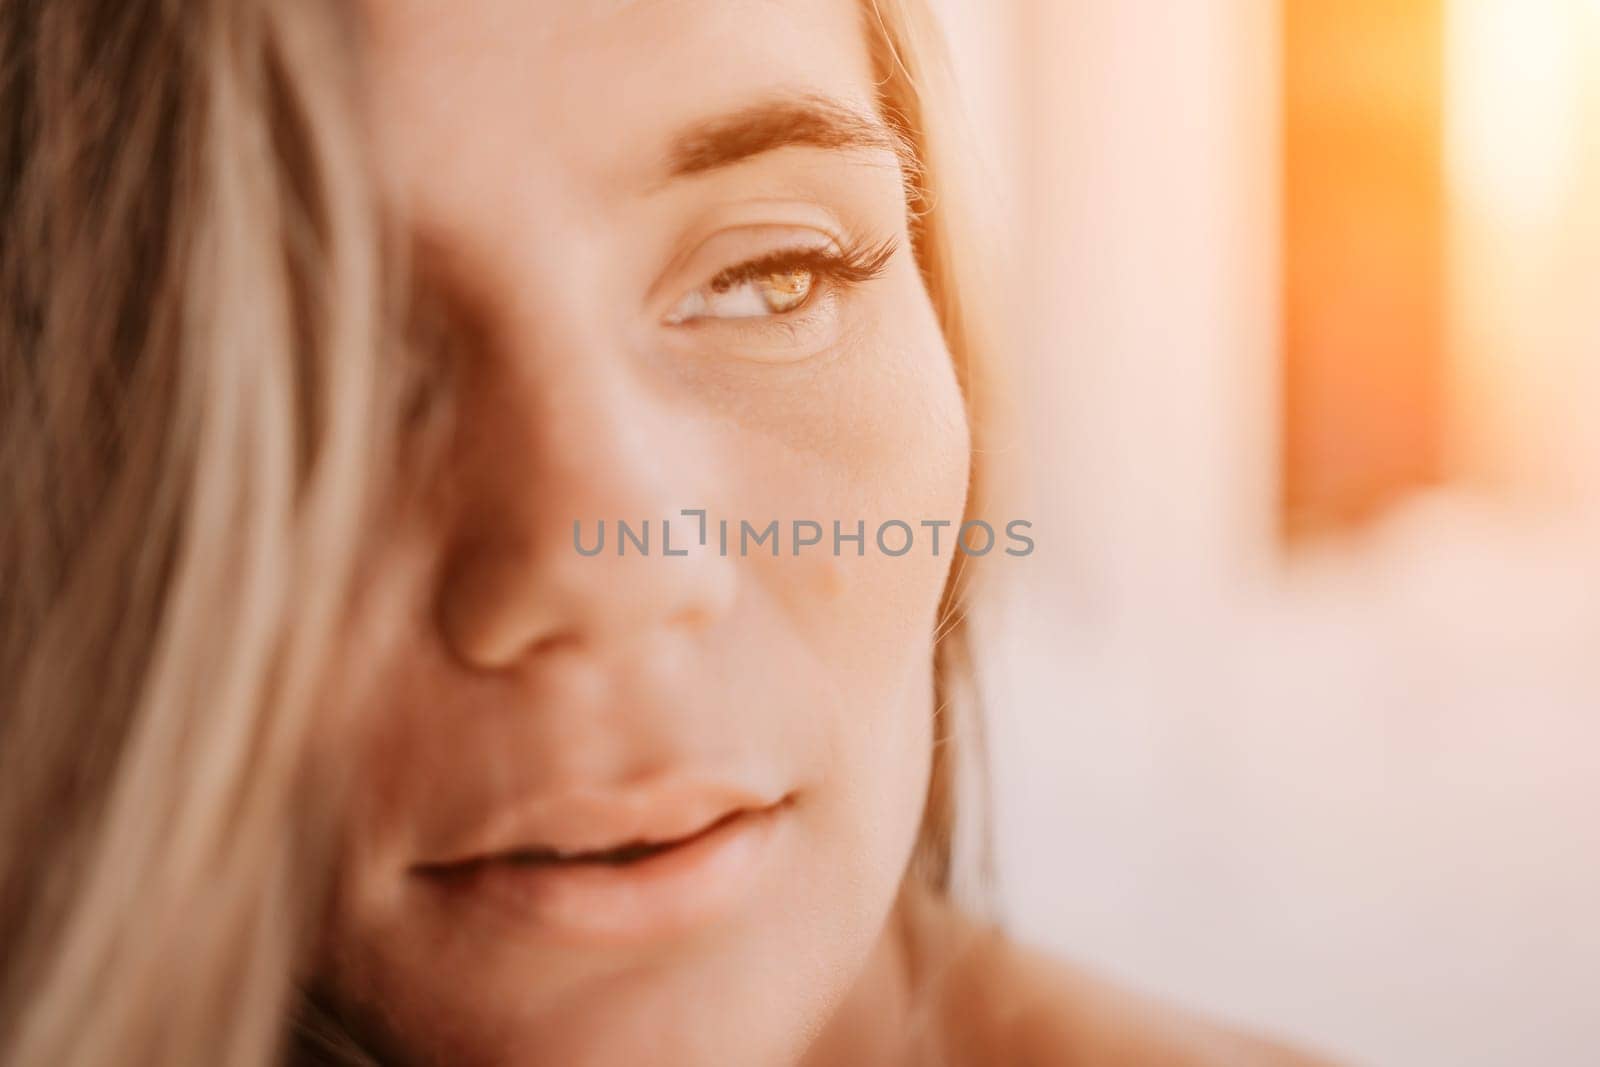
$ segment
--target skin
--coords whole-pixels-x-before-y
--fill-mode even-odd
[[[687,558],[576,554],[573,521],[660,519],[697,506],[729,519],[855,521],[959,519],[965,502],[970,440],[952,364],[909,247],[900,163],[888,147],[784,147],[686,177],[668,173],[681,131],[774,98],[821,97],[862,116],[874,116],[873,72],[854,0],[792,4],[698,0],[595,4],[494,0],[465,4],[374,0],[371,81],[384,176],[424,278],[471,337],[451,366],[454,434],[425,508],[397,533],[415,549],[399,636],[385,651],[341,858],[319,980],[372,1041],[398,1062],[455,1064],[794,1063],[849,997],[881,1000],[886,991],[861,975],[899,975],[885,931],[919,822],[929,767],[932,635],[951,550],[886,554],[722,555],[694,546],[689,523],[672,531]],[[580,936],[498,911],[440,905],[411,872],[501,809],[551,796],[610,795],[682,779],[740,782],[788,797],[752,887],[708,918],[655,936]],[[895,245],[877,278],[815,294],[802,312],[768,319],[673,323],[674,310],[725,267],[796,243],[856,240]]]
[[[1187,1019],[1027,952],[903,882],[930,772],[933,637],[951,550],[884,553],[722,554],[695,544],[689,519],[672,533],[686,557],[577,553],[572,522],[661,520],[690,507],[733,520],[960,521],[966,498],[971,441],[951,360],[910,249],[900,159],[883,140],[779,146],[677,175],[727,118],[778,101],[816,103],[874,129],[874,77],[857,0],[638,0],[573,4],[567,0],[369,0],[374,131],[388,198],[406,231],[421,289],[454,327],[439,377],[453,429],[412,510],[389,530],[398,607],[371,653],[379,678],[366,713],[315,984],[387,1063],[457,1065],[1065,1063],[1308,1064],[1285,1051]],[[778,799],[758,861],[710,907],[630,928],[626,906],[578,923],[441,894],[418,867],[471,848],[481,828],[531,806],[631,796],[683,782],[725,783]],[[754,318],[707,317],[710,280],[728,267],[799,244],[892,247],[875,276],[847,284],[818,279],[801,306]]]

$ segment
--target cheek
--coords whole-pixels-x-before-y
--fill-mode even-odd
[[[963,401],[941,331],[914,269],[907,268],[847,343],[813,367],[801,367],[779,387],[744,394],[732,425],[726,484],[737,492],[729,511],[759,520],[812,519],[823,527],[823,542],[798,557],[745,559],[746,577],[778,602],[821,676],[811,688],[825,703],[829,789],[824,791],[835,846],[859,851],[873,878],[899,870],[920,817],[931,744],[933,635],[969,487],[970,439]],[[912,546],[903,555],[886,554],[875,535],[888,522],[907,524]],[[865,545],[833,541],[835,520],[850,534],[864,529]],[[906,544],[905,528],[884,529],[886,547],[897,552]],[[923,522],[950,522],[936,531]]]
[[[809,519],[821,525],[821,543],[775,561],[753,553],[746,562],[747,574],[786,604],[799,624],[833,653],[828,662],[878,663],[887,671],[908,653],[927,652],[937,604],[954,557],[954,538],[966,505],[970,465],[970,438],[963,400],[940,328],[914,268],[907,264],[884,284],[889,289],[863,315],[836,352],[767,381],[744,383],[736,401],[725,404],[723,459],[728,512],[762,523],[779,518],[787,537],[790,522]]]

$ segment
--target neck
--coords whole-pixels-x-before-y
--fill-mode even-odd
[[[918,981],[907,890],[900,895],[860,976],[803,1059],[801,1067],[830,1067],[868,1063],[885,1067],[905,1067],[921,1061],[914,1053],[926,1039],[918,1024],[926,1013],[918,1011]]]

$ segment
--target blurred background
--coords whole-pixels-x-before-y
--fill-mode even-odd
[[[1037,555],[1017,562],[985,662],[1001,906],[1030,940],[1189,1007],[1274,1031],[1360,1065],[1600,1065],[1600,0],[939,0],[984,162],[1016,355],[1017,449],[1031,472],[1024,511],[1036,523]]]

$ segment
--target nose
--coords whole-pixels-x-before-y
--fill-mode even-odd
[[[477,671],[505,670],[556,649],[602,651],[654,634],[704,630],[727,612],[735,596],[734,562],[700,545],[694,523],[680,512],[706,504],[712,460],[700,446],[698,424],[629,361],[591,341],[580,358],[545,360],[520,358],[483,371],[462,389],[458,436],[448,477],[455,479],[454,533],[442,572],[438,610],[441,631],[456,660]],[[618,538],[619,520],[645,540]],[[603,522],[606,538],[602,551],[592,551]]]

